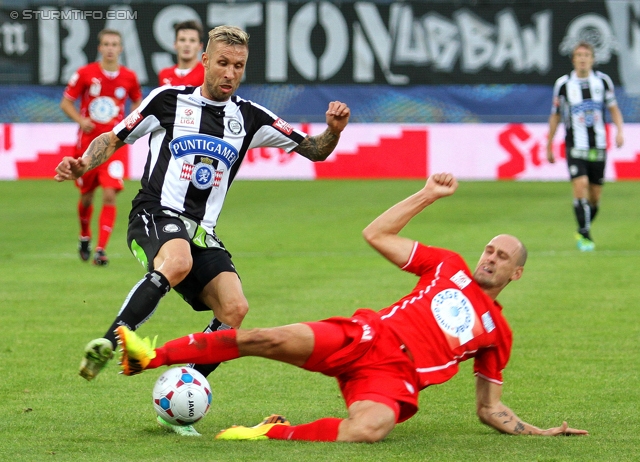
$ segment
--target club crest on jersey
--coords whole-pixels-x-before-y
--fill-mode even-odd
[[[227,128],[228,128],[230,132],[236,135],[240,134],[242,131],[242,126],[240,122],[238,120],[234,119],[230,119],[227,124]]]
[[[476,317],[475,312],[471,303],[467,297],[460,291],[456,289],[445,289],[434,296],[431,303],[431,309],[437,323],[444,333],[457,339],[460,345],[464,344],[471,340],[474,336],[473,329]]]
[[[211,164],[206,162],[201,162],[193,166],[191,177],[191,183],[198,189],[204,190],[212,187],[215,188],[219,188],[224,172],[223,170],[215,170]]]
[[[117,87],[114,92],[114,96],[118,99],[123,99],[126,95],[126,89],[123,87]]]
[[[214,179],[214,170],[213,166],[207,163],[201,162],[194,166],[192,175],[191,179],[191,183],[198,189],[202,190],[210,188],[212,186]]]
[[[179,159],[185,156],[194,155],[199,155],[219,160],[229,169],[238,159],[238,152],[234,146],[222,139],[209,135],[201,134],[181,136],[173,139],[169,144],[170,150],[175,159]]]
[[[293,131],[293,127],[287,122],[280,118],[277,118],[272,125],[273,127],[286,134],[286,135],[290,135]]]

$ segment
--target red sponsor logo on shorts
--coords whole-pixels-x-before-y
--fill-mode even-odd
[[[271,125],[277,129],[287,135],[290,135],[293,131],[293,127],[287,122],[280,118],[279,118]]]
[[[138,110],[135,110],[135,111],[128,115],[124,120],[126,128],[131,131],[143,118],[143,117]]]

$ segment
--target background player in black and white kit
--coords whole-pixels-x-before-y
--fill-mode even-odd
[[[591,251],[596,248],[590,234],[590,226],[598,211],[605,174],[607,144],[605,122],[605,107],[610,111],[611,119],[617,130],[615,141],[617,147],[623,146],[623,118],[616,101],[613,83],[609,76],[599,71],[593,71],[594,57],[594,47],[587,42],[580,42],[573,48],[572,61],[574,69],[571,73],[558,78],[554,87],[552,111],[549,120],[549,131],[547,147],[547,157],[549,162],[554,163],[555,159],[552,149],[552,141],[561,119],[565,123],[566,137],[566,157],[573,188],[574,206],[575,215],[578,223],[577,246],[582,251]]]
[[[209,32],[207,48],[202,57],[206,79],[201,87],[162,87],[154,90],[137,109],[111,131],[97,138],[80,159],[64,158],[56,169],[56,181],[72,180],[107,160],[117,149],[150,133],[149,152],[139,192],[133,201],[128,233],[128,243],[132,252],[148,268],[148,273],[134,286],[113,323],[102,338],[94,340],[87,345],[79,374],[88,380],[93,379],[111,357],[116,343],[113,331],[120,324],[135,330],[152,315],[161,298],[173,287],[196,310],[213,310],[214,317],[207,330],[238,328],[248,310],[248,304],[230,255],[215,233],[215,226],[226,196],[248,149],[264,146],[293,150],[312,161],[323,161],[331,154],[348,122],[350,111],[346,104],[336,101],[329,103],[326,115],[327,129],[321,134],[311,137],[297,130],[264,107],[234,95],[244,73],[248,55],[248,34],[237,27],[219,26]],[[198,365],[198,369],[206,375],[216,367]]]

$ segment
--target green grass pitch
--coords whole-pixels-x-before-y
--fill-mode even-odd
[[[593,233],[598,250],[582,254],[576,250],[569,182],[462,182],[457,193],[434,204],[410,223],[402,235],[458,251],[473,268],[485,243],[497,233],[512,233],[521,238],[530,251],[523,278],[506,288],[500,298],[514,333],[514,348],[505,375],[503,401],[526,421],[545,429],[562,423],[591,431],[588,437],[537,438],[504,436],[481,424],[475,415],[472,361],[463,363],[460,373],[448,383],[422,391],[418,415],[395,428],[385,441],[374,445],[283,442],[215,442],[215,432],[233,424],[253,425],[270,413],[282,413],[295,424],[327,416],[345,417],[344,405],[333,379],[267,360],[245,358],[223,365],[210,377],[214,398],[212,412],[196,426],[203,438],[181,438],[156,427],[150,392],[163,368],[130,378],[119,375],[115,360],[90,384],[76,374],[83,347],[88,341],[103,334],[132,286],[143,276],[143,269],[126,249],[126,218],[138,184],[130,181],[119,199],[118,221],[108,249],[111,262],[105,269],[81,262],[77,256],[76,191],[73,185],[44,181],[0,182],[0,327],[0,461],[183,461],[187,460],[228,461],[508,461],[634,461],[640,459],[640,355],[640,216],[638,205],[640,182],[607,183]],[[235,182],[220,219],[219,235],[233,254],[251,307],[243,327],[270,326],[350,314],[359,307],[380,308],[392,303],[412,288],[416,277],[399,271],[368,247],[360,231],[382,211],[422,187],[421,181],[387,181]],[[159,335],[159,342],[204,329],[210,315],[193,311],[172,292],[140,331],[144,335]]]

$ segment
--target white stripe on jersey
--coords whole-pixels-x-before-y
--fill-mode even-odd
[[[165,137],[166,131],[163,127],[158,127],[155,131],[151,132],[149,145],[150,147],[149,151],[150,161],[150,165],[149,172],[153,172],[154,169],[159,158],[159,153],[161,149],[162,144]]]
[[[163,187],[161,202],[163,206],[171,208],[181,213],[185,211],[184,203],[184,199],[187,194],[189,186],[192,184],[190,180],[182,175],[182,171],[186,164],[195,166],[195,160],[196,154],[192,154],[177,159],[175,155],[170,157],[167,176],[165,174],[165,184],[169,187]],[[173,136],[174,141],[180,138],[199,133],[200,126],[202,115],[202,106],[194,103],[189,94],[178,94],[176,100],[176,108],[174,117]]]

